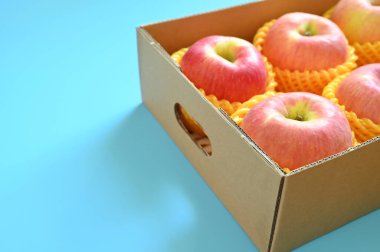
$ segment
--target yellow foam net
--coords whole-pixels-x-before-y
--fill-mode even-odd
[[[204,90],[200,88],[198,89],[200,93],[206,97],[214,106],[218,108],[222,108],[228,115],[230,115],[236,111],[237,109],[241,104],[241,102],[231,102],[227,100],[223,99],[219,100],[215,95],[211,94],[206,94]],[[274,91],[277,85],[271,64],[269,63],[265,57],[263,57],[268,75],[266,91]],[[179,64],[183,57],[186,52],[187,52],[188,48],[183,48],[176,52],[171,55],[171,58],[178,64]]]
[[[338,76],[346,73],[351,71],[357,67],[356,63],[357,57],[355,54],[355,50],[352,46],[349,49],[349,56],[346,62],[334,68],[324,70],[304,71],[292,71],[272,66],[275,73],[276,80],[278,84],[277,89],[280,92],[288,92],[303,91],[321,95],[324,87],[331,81]],[[270,28],[272,27],[276,20],[271,21],[266,23],[259,29],[254,38],[253,42],[256,47],[259,51],[262,51],[262,47],[265,41],[265,39]]]
[[[231,115],[231,117],[240,127],[243,120],[251,108],[252,108],[257,104],[262,101],[277,94],[280,94],[273,91],[267,91],[267,92],[261,95],[257,95],[253,97],[247,101],[241,104],[237,110]]]
[[[380,63],[380,41],[376,41],[378,42],[370,43],[371,42],[364,43],[360,43],[356,42],[351,44],[355,49],[355,53],[358,57],[357,64],[360,66],[373,63]],[[334,9],[334,7],[333,7],[329,9],[329,10],[325,12],[323,16],[330,19],[332,13]]]
[[[348,74],[340,76],[335,79],[327,85],[323,91],[323,96],[330,100],[334,103],[338,105],[345,114],[349,122],[358,142],[363,142],[370,139],[380,135],[380,125],[375,123],[371,120],[367,118],[359,118],[355,112],[346,110],[344,105],[341,105],[335,94],[337,89],[340,84],[348,75]]]
[[[373,43],[366,43],[362,44],[358,43],[353,43],[352,45],[355,49],[355,51],[358,56],[359,57],[357,62],[359,66],[360,66],[373,63],[380,63],[380,41]]]

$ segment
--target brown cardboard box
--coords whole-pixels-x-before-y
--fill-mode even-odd
[[[338,0],[314,0],[310,1],[294,0],[283,1],[279,0],[263,1],[170,21],[144,26],[137,28],[141,86],[144,103],[159,121],[230,212],[261,251],[287,251],[336,228],[358,217],[380,207],[380,137],[362,144],[345,152],[309,165],[305,167],[286,174],[237,127],[226,114],[212,106],[196,89],[181,72],[179,68],[170,58],[170,54],[179,49],[190,45],[202,37],[214,34],[236,36],[251,41],[256,31],[263,23],[288,12],[299,11],[321,14],[335,4]],[[212,155],[205,155],[178,123],[175,111],[175,104],[181,104],[200,124],[208,135],[212,145]]]

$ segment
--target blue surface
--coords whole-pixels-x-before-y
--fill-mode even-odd
[[[41,1],[1,1],[0,6],[0,154],[0,251],[258,251],[153,117],[141,103],[138,73],[135,27],[141,24],[164,20],[246,2],[246,0],[192,1],[161,0],[159,9],[156,1]],[[368,251],[379,251],[380,211],[376,211],[301,247],[298,251]]]

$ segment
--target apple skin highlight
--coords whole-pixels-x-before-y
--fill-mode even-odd
[[[334,22],[339,26],[346,36],[350,43],[364,43],[368,42],[372,43],[380,41],[380,1],[360,0],[341,0],[334,8],[330,18]]]
[[[296,12],[283,15],[279,18],[269,30],[263,45],[263,53],[274,66],[282,69],[286,69],[292,71],[324,70],[335,67],[343,63],[347,60],[349,53],[348,43],[344,35],[337,25],[325,18],[311,14]]]
[[[355,70],[351,73],[342,82],[338,87],[336,93],[339,103],[345,106],[346,110],[355,112],[358,117],[371,119],[375,124],[380,124],[380,63],[376,63],[363,66]]]
[[[268,74],[262,56],[254,46],[249,42],[239,38],[215,35],[206,37],[198,41],[192,45],[181,60],[180,65],[183,72],[196,87],[204,89],[207,94],[213,94],[219,99],[225,99],[231,102],[243,102],[255,95],[264,93],[267,85]]]
[[[352,146],[353,141],[350,126],[344,114],[335,104],[324,98],[310,93],[302,92],[294,92],[281,94],[271,97],[259,103],[249,111],[242,123],[242,128],[268,155],[282,167],[293,170],[321,159],[343,151]]]

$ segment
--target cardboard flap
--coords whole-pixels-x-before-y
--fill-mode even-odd
[[[261,250],[266,250],[271,236],[273,220],[275,216],[278,194],[280,189],[283,176],[281,172],[271,165],[261,152],[249,144],[238,128],[234,127],[215,107],[208,102],[188,80],[165,52],[149,35],[145,30],[139,27],[138,32],[139,60],[143,99],[145,104],[160,122],[182,151],[189,159],[231,213],[238,221]],[[212,148],[212,156],[207,156],[198,148],[179,124],[175,115],[174,107],[176,103],[182,105],[201,125],[211,140]]]
[[[336,228],[356,218],[380,207],[380,159],[379,155],[380,151],[380,139],[370,142],[368,142],[330,160],[326,160],[318,165],[286,177],[283,190],[282,202],[280,206],[277,224],[274,237],[273,251],[287,251]]]
[[[230,8],[173,20],[150,25],[144,26],[151,36],[158,41],[165,50],[170,54],[181,48],[189,46],[199,39],[209,35],[226,35],[239,37],[251,41],[258,28],[266,22],[279,17],[284,14],[290,12],[300,11],[317,14],[322,14],[327,10],[326,6],[333,6],[338,0],[322,0],[324,1],[312,0],[307,1],[301,0],[286,1],[280,0],[267,0],[269,1],[256,2]]]

